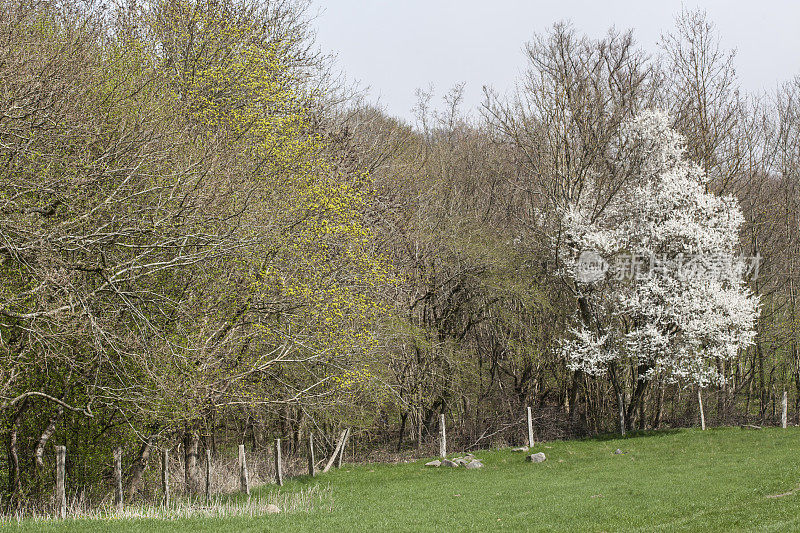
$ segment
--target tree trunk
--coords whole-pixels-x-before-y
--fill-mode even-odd
[[[400,426],[397,447],[397,452],[401,452],[403,439],[406,423],[408,416],[408,412],[406,411],[401,415],[400,422]]]
[[[20,498],[21,488],[21,473],[18,449],[18,426],[23,415],[27,409],[29,403],[26,397],[14,412],[10,420],[9,433],[7,444],[8,468],[8,479],[9,509],[19,508],[21,504]]]
[[[199,453],[199,434],[195,431],[187,430],[184,439],[184,463],[186,491],[191,494],[198,492],[199,488],[198,461]]]
[[[653,424],[653,429],[658,429],[660,426],[662,415],[663,408],[664,390],[664,385],[662,382],[659,387],[659,391],[658,396],[657,403],[655,411],[655,418]]]
[[[581,384],[583,380],[583,371],[578,370],[573,373],[573,378],[569,393],[568,401],[569,405],[569,417],[570,423],[574,426],[578,409],[578,400]]]
[[[47,426],[38,440],[35,450],[35,463],[38,469],[44,467],[43,458],[45,447],[49,439],[55,431],[58,418],[63,414],[63,406],[59,405],[56,413],[51,417]]]
[[[628,428],[634,428],[634,418],[638,408],[639,408],[649,383],[649,381],[639,378],[647,373],[652,368],[648,365],[641,365],[637,367],[636,378],[636,384],[633,391],[628,408],[625,412],[625,426]]]
[[[131,502],[140,483],[144,472],[148,464],[151,449],[151,445],[153,437],[149,436],[141,446],[137,455],[137,459],[132,466],[131,471],[128,489],[128,500]]]
[[[416,447],[418,451],[422,448],[423,434],[423,421],[421,412],[418,408],[416,415],[417,420],[416,429]]]
[[[764,364],[764,356],[759,342],[757,340],[756,345],[756,352],[758,360],[759,378],[759,389],[760,405],[759,407],[760,411],[759,415],[762,423],[766,414],[768,402],[767,395],[767,389]]]

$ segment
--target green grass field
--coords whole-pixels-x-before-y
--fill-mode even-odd
[[[547,461],[540,464],[525,463],[523,453],[500,450],[474,452],[486,465],[479,470],[425,468],[422,461],[410,464],[349,466],[313,479],[295,478],[279,490],[292,492],[308,488],[309,484],[320,484],[325,489],[313,510],[254,518],[155,520],[75,521],[26,524],[6,528],[17,531],[133,531],[151,533],[165,531],[216,532],[309,531],[467,531],[501,530],[516,531],[665,531],[800,530],[800,428],[751,430],[727,428],[706,431],[688,430],[647,433],[623,439],[598,439],[545,443],[534,448],[547,454]],[[263,487],[257,490],[270,491],[276,487]],[[613,455],[618,447],[626,453]]]

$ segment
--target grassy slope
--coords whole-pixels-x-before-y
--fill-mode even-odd
[[[152,533],[163,531],[219,532],[266,531],[434,530],[438,531],[502,529],[513,531],[544,530],[616,531],[623,530],[705,530],[722,531],[741,530],[800,531],[800,492],[776,498],[766,497],[800,488],[800,428],[749,430],[728,428],[703,432],[696,430],[650,433],[625,439],[554,442],[535,448],[546,453],[549,460],[541,464],[524,463],[524,454],[505,451],[478,452],[486,467],[476,471],[425,468],[422,461],[411,464],[350,467],[318,477],[312,482],[330,486],[331,499],[311,512],[221,520],[83,522],[32,524],[18,529],[35,531],[134,531]],[[312,481],[303,477],[287,483],[281,490],[294,491]],[[612,455],[615,448],[621,448],[625,455]]]

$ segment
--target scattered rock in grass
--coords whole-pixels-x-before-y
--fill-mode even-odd
[[[621,449],[616,449],[614,452],[615,455],[623,454],[624,452],[621,451]]]
[[[540,452],[526,456],[526,461],[536,463],[540,463],[545,461],[546,457],[544,453]]]
[[[478,469],[483,467],[484,466],[479,460],[473,459],[467,464],[465,466],[466,469]]]
[[[800,491],[800,487],[799,487],[784,493],[779,494],[767,495],[766,498],[774,499],[775,498],[780,498],[794,495],[799,489]]]
[[[266,513],[270,514],[274,514],[279,513],[281,512],[280,508],[276,505],[272,504],[268,504],[266,507]]]
[[[529,448],[528,446],[520,446],[522,447],[517,447],[512,449],[512,451],[517,452],[526,452],[530,449]]]
[[[465,455],[467,456],[453,458],[452,460],[448,459],[436,460],[426,463],[425,466],[430,467],[458,467],[463,466],[469,469],[476,469],[484,466],[481,461],[475,458],[472,454]]]

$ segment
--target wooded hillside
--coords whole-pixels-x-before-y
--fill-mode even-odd
[[[698,386],[708,424],[779,423],[782,392],[788,390],[790,423],[800,417],[800,360],[796,306],[800,208],[800,76],[763,96],[740,92],[729,51],[721,49],[712,24],[701,13],[683,12],[668,26],[658,54],[645,54],[630,32],[611,31],[601,39],[581,35],[563,23],[527,43],[525,73],[513,95],[487,91],[481,109],[463,110],[459,86],[442,97],[420,90],[415,125],[389,116],[343,85],[313,41],[313,25],[301,0],[158,0],[114,6],[69,0],[0,0],[0,418],[5,449],[0,468],[9,507],[50,498],[55,444],[68,446],[68,488],[98,502],[108,493],[112,449],[124,447],[128,492],[148,494],[142,476],[161,448],[179,451],[188,492],[200,491],[200,454],[223,454],[243,443],[259,451],[281,437],[289,456],[299,453],[313,431],[324,456],[343,427],[351,427],[358,456],[426,448],[434,443],[440,414],[447,418],[448,439],[464,449],[525,441],[524,408],[533,407],[537,438],[580,436],[627,429],[698,424]],[[624,254],[677,257],[703,253],[738,264],[724,279],[685,283],[663,277],[590,280],[575,275],[583,251],[612,263]],[[756,270],[742,270],[738,257],[759,258]]]

